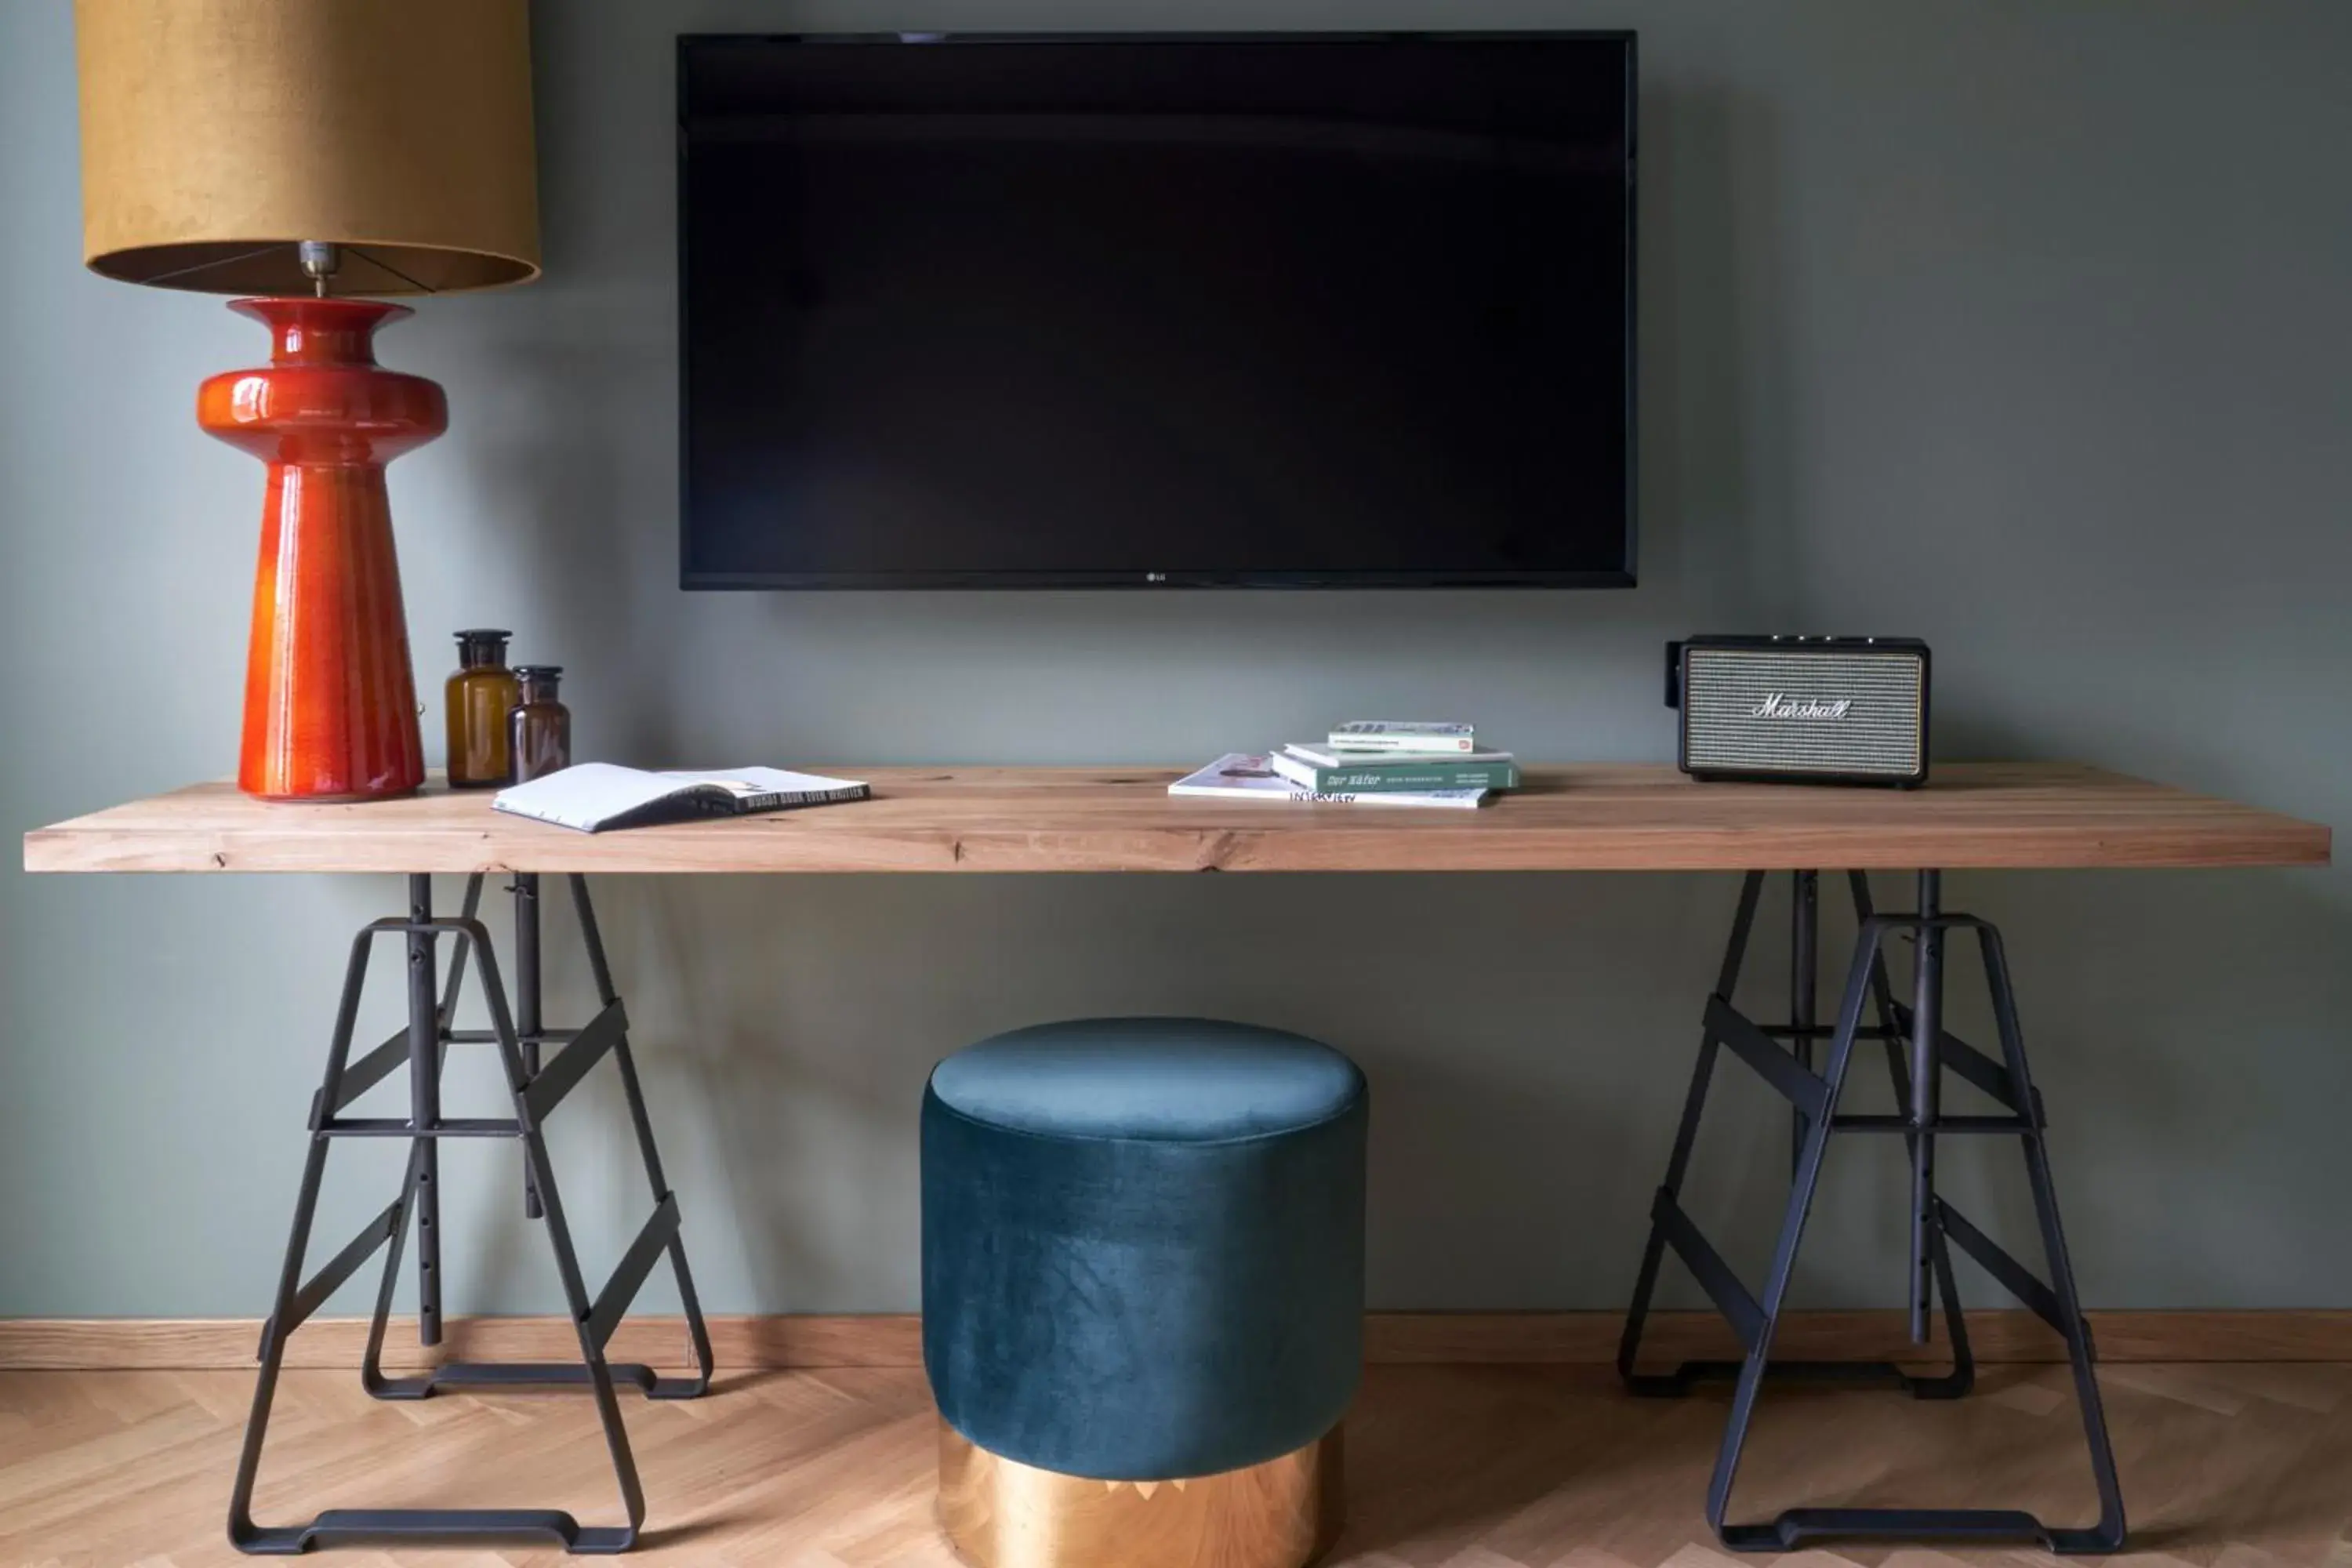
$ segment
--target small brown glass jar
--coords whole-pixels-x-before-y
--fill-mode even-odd
[[[508,715],[514,782],[523,782],[568,767],[571,763],[570,713],[556,695],[562,667],[532,665],[518,667],[513,673],[520,684],[520,702]]]
[[[505,667],[509,632],[495,629],[474,629],[457,632],[461,668],[448,679],[445,688],[448,780],[453,788],[494,787],[510,783],[509,715],[521,699],[516,675]]]

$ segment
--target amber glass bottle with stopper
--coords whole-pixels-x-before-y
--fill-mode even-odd
[[[505,667],[509,632],[497,629],[471,629],[457,633],[461,668],[448,679],[445,690],[448,780],[453,788],[500,787],[511,781],[509,714],[521,700],[517,676]]]
[[[557,695],[562,666],[521,665],[513,672],[520,684],[520,701],[509,714],[509,743],[515,782],[525,782],[570,766],[570,714]]]

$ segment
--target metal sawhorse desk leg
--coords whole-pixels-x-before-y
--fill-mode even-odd
[[[476,918],[484,878],[470,877],[460,917],[434,919],[430,877],[410,876],[408,917],[374,921],[354,938],[322,1083],[310,1106],[310,1145],[283,1268],[259,1348],[260,1366],[230,1504],[227,1534],[247,1553],[290,1554],[336,1542],[393,1538],[515,1536],[551,1541],[574,1552],[615,1553],[634,1546],[646,1510],[614,1387],[625,1382],[655,1399],[695,1398],[709,1389],[714,1359],[679,1233],[679,1207],[665,1179],[627,1037],[627,1020],[614,986],[583,876],[568,879],[602,1008],[581,1030],[547,1030],[541,1026],[538,876],[515,877],[519,1026],[509,1007],[487,928]],[[593,1394],[628,1522],[590,1527],[558,1510],[332,1509],[303,1525],[257,1526],[249,1509],[287,1338],[380,1247],[387,1248],[360,1375],[377,1399],[423,1399],[445,1388],[585,1386]],[[437,1140],[454,1137],[511,1137],[522,1145],[528,1213],[543,1220],[580,1347],[579,1363],[446,1363],[418,1376],[385,1377],[379,1363],[406,1229],[413,1215],[417,1235],[420,1341],[429,1346],[442,1339]],[[569,1231],[541,1130],[550,1113],[605,1056],[617,1067],[656,1208],[601,1291],[590,1298]],[[301,1275],[331,1142],[353,1136],[408,1139],[411,1151],[399,1196],[307,1281]],[[665,1253],[671,1263],[698,1366],[693,1377],[660,1377],[644,1364],[608,1363],[604,1350],[643,1282]],[[439,1108],[440,1069],[450,1044],[495,1045],[512,1101],[512,1118],[444,1118]],[[357,1012],[376,938],[404,937],[409,1018],[406,1026],[359,1058],[350,1059]],[[410,1077],[410,1113],[405,1119],[346,1116],[352,1100],[405,1064]],[[459,1031],[451,1026],[469,952],[491,1016],[488,1031]],[[456,946],[446,989],[436,992],[436,946],[446,936]],[[542,1065],[542,1046],[562,1047]]]
[[[1916,913],[1876,914],[1864,874],[1849,873],[1860,930],[1834,1026],[1815,1024],[1811,969],[1817,946],[1818,873],[1796,872],[1790,1025],[1759,1026],[1732,1004],[1765,874],[1747,876],[1717,986],[1707,1001],[1700,1054],[1662,1188],[1618,1354],[1619,1373],[1634,1394],[1675,1397],[1702,1379],[1736,1379],[1732,1408],[1708,1490],[1706,1517],[1724,1545],[1739,1551],[1791,1551],[1822,1540],[1895,1539],[1965,1542],[2020,1539],[2060,1553],[2114,1552],[2125,1542],[2125,1514],[2094,1368],[2094,1349],[2076,1294],[2048,1167],[2043,1105],[2030,1075],[2000,936],[1985,921],[1941,910],[1939,872],[1921,871]],[[1797,1508],[1759,1523],[1727,1523],[1728,1500],[1760,1385],[1766,1377],[1889,1384],[1921,1398],[1958,1398],[1972,1387],[1974,1368],[1948,1256],[1955,1242],[2066,1341],[2101,1509],[2095,1526],[2053,1528],[2026,1511],[1985,1509]],[[1902,1135],[1911,1157],[1909,1314],[1912,1342],[1927,1343],[1933,1298],[1940,1295],[1954,1362],[1944,1376],[1911,1376],[1890,1363],[1771,1362],[1771,1343],[1831,1135],[1843,1131]],[[1791,1189],[1761,1299],[1751,1294],[1678,1204],[1716,1059],[1727,1047],[1796,1108],[1797,1145]],[[2020,1141],[2051,1279],[2046,1285],[1936,1193],[1935,1140],[1951,1134],[2013,1136]],[[1688,1362],[1668,1373],[1639,1373],[1634,1363],[1663,1257],[1668,1247],[1685,1263],[1735,1331],[1747,1353],[1739,1362]],[[1942,1028],[1944,936],[1954,930],[1974,932],[1979,946],[2002,1053],[1998,1061]],[[1845,1115],[1836,1110],[1856,1042],[1884,1040],[1901,1115]],[[1908,1007],[1894,1000],[1882,948],[1896,931],[1916,936],[1915,995]],[[1941,1073],[1950,1070],[2004,1106],[2002,1115],[1944,1115],[1940,1104]],[[1812,1044],[1827,1039],[1826,1067],[1813,1070]],[[1866,1005],[1875,1010],[1876,1026],[1863,1025]]]

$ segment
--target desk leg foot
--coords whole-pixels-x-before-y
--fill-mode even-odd
[[[427,879],[411,879],[409,917],[374,921],[353,940],[323,1080],[312,1104],[308,1151],[286,1256],[259,1349],[260,1365],[231,1498],[227,1535],[240,1552],[287,1555],[341,1542],[492,1536],[551,1542],[573,1553],[620,1552],[635,1545],[646,1510],[616,1394],[622,1384],[655,1399],[695,1398],[709,1389],[715,1364],[680,1236],[679,1206],[663,1174],[633,1057],[583,877],[571,882],[603,1009],[586,1028],[557,1034],[541,1029],[536,1016],[536,880],[530,882],[529,984],[533,994],[528,1035],[510,1014],[488,931],[477,918],[482,878],[473,877],[459,918],[435,920]],[[362,1368],[362,1386],[379,1399],[418,1399],[462,1386],[585,1387],[595,1399],[627,1521],[622,1526],[583,1526],[569,1513],[542,1510],[331,1510],[299,1526],[259,1526],[250,1505],[287,1338],[381,1247],[385,1253]],[[425,1302],[437,1321],[438,1259],[434,1236],[437,1141],[447,1136],[509,1136],[520,1142],[530,1193],[536,1198],[581,1345],[578,1363],[446,1363],[416,1376],[385,1377],[380,1363],[406,1230],[415,1221]],[[619,1072],[656,1207],[601,1290],[591,1296],[567,1226],[543,1134],[543,1121],[607,1054]],[[307,1280],[302,1277],[330,1143],[339,1137],[404,1135],[411,1150],[398,1197]],[[663,1377],[643,1364],[609,1363],[604,1349],[648,1273],[667,1257],[687,1316],[697,1367],[690,1376]],[[398,933],[407,949],[410,1025],[354,1064],[351,1056],[356,1016],[376,938]],[[450,1044],[494,1044],[514,1110],[511,1121],[444,1121],[438,1104],[439,1075]],[[345,1117],[347,1105],[404,1062],[411,1070],[410,1116],[404,1121]],[[492,1020],[490,1031],[459,1032],[451,1023],[469,956]],[[434,947],[446,936],[456,954],[445,988],[435,997]],[[562,1047],[545,1066],[529,1058],[551,1040]]]
[[[1700,1051],[1636,1281],[1617,1360],[1622,1379],[1637,1394],[1674,1397],[1711,1378],[1734,1382],[1733,1405],[1707,1494],[1706,1518],[1727,1548],[1777,1552],[1823,1541],[2024,1542],[2058,1553],[2112,1552],[2126,1540],[2125,1513],[2095,1372],[2095,1352],[2077,1295],[2050,1174],[2042,1099],[2032,1085],[2001,937],[1987,921],[1942,910],[1940,876],[1929,870],[1919,877],[1920,910],[1911,914],[1877,914],[1863,874],[1849,877],[1860,929],[1833,1027],[1815,1026],[1808,966],[1817,941],[1812,898],[1801,879],[1795,903],[1790,1025],[1758,1026],[1732,1005],[1762,888],[1762,872],[1746,878],[1717,987],[1707,1002]],[[1950,1261],[1956,1244],[2065,1339],[2101,1510],[2095,1525],[2059,1529],[2016,1510],[1795,1509],[1760,1524],[1726,1521],[1738,1466],[1761,1387],[1768,1379],[1882,1383],[1921,1398],[1958,1398],[1972,1387],[1974,1367]],[[1946,1374],[1916,1376],[1891,1363],[1772,1361],[1769,1352],[1830,1139],[1839,1132],[1900,1133],[1911,1158],[1913,1268],[1908,1289],[1914,1342],[1927,1342],[1930,1310],[1939,1298],[1953,1360]],[[1738,1056],[1793,1106],[1799,1135],[1792,1184],[1762,1294],[1753,1295],[1681,1207],[1679,1200],[1718,1051]],[[2039,1279],[1936,1193],[1935,1142],[1958,1133],[2015,1135],[2021,1147],[2050,1279]],[[1667,1373],[1637,1371],[1638,1352],[1660,1268],[1669,1248],[1683,1260],[1731,1325],[1746,1353],[1739,1361],[1689,1361]],[[1976,935],[2001,1045],[1998,1060],[1942,1028],[1943,946],[1952,931]],[[1897,1116],[1843,1115],[1837,1109],[1855,1045],[1865,1037],[1884,1040],[1899,1107]],[[2005,1116],[1946,1118],[1937,1090],[1948,1069],[2001,1103]],[[1893,933],[1908,932],[1917,944],[1913,1003],[1896,1003],[1885,973],[1883,946]],[[1813,1070],[1811,1045],[1826,1036],[1825,1068]]]

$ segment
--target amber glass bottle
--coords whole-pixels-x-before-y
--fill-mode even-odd
[[[454,788],[498,787],[511,782],[508,715],[521,699],[516,675],[505,667],[509,632],[494,629],[473,629],[457,632],[461,668],[448,678],[445,689],[448,780]]]
[[[556,694],[562,668],[555,666],[521,666],[513,672],[520,683],[520,700],[509,715],[510,753],[513,759],[515,782],[526,781],[570,766],[570,714]]]

